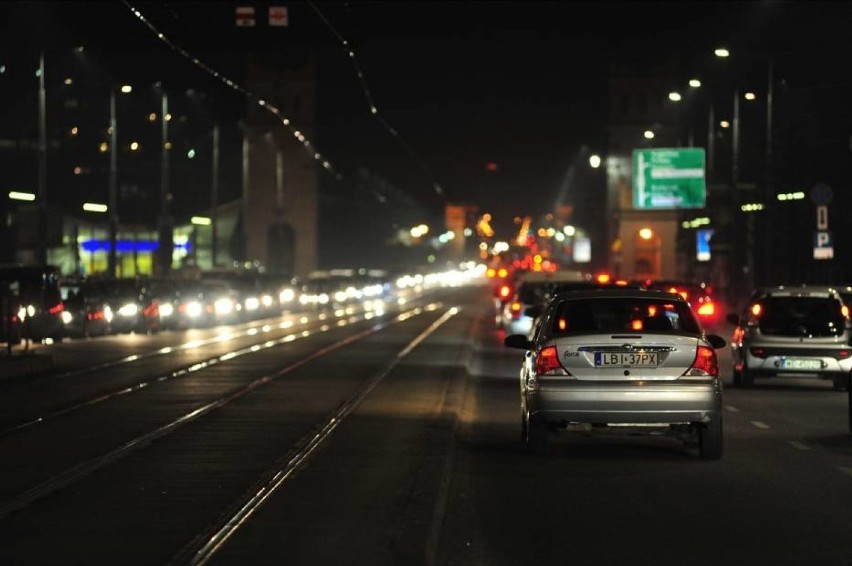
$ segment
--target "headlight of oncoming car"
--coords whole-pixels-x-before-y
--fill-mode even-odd
[[[108,323],[112,321],[114,317],[113,311],[112,310],[109,306],[105,306],[104,309],[104,317],[105,319]]]
[[[248,297],[245,301],[245,308],[248,310],[257,310],[260,305],[260,300],[256,297]]]
[[[225,315],[230,314],[233,310],[234,306],[232,300],[228,298],[221,298],[215,301],[214,306],[217,315]]]
[[[62,322],[66,325],[70,324],[73,320],[73,315],[69,312],[64,310],[61,314]]]
[[[118,313],[120,316],[129,317],[136,316],[139,311],[138,305],[132,303],[128,303],[119,308]]]
[[[160,316],[165,317],[169,317],[173,315],[174,311],[173,305],[169,303],[164,303],[159,305],[159,310]]]
[[[189,317],[194,318],[200,317],[203,311],[203,307],[201,303],[197,301],[192,301],[186,304],[186,312]]]

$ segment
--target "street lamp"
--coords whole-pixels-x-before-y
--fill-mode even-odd
[[[676,102],[682,101],[682,97],[680,93],[676,92],[670,92],[668,95],[669,100]]]
[[[688,85],[692,88],[698,88],[702,86],[701,80],[697,79],[690,79]]]
[[[110,157],[108,194],[108,202],[107,209],[109,213],[109,236],[110,244],[108,258],[108,274],[114,278],[117,274],[117,237],[119,220],[118,213],[117,161],[118,157],[118,138],[116,108],[116,91],[127,94],[132,92],[132,86],[128,84],[110,87],[110,117],[109,132],[110,140],[108,146]],[[103,143],[100,148],[103,149]]]
[[[602,162],[601,156],[594,154],[589,157],[589,163],[591,167],[595,169],[599,168]]]
[[[655,136],[654,132],[650,130],[646,130],[645,132],[644,130],[643,136],[647,139],[653,139]]]
[[[723,47],[722,47],[714,49],[714,53],[715,55],[720,58],[726,58],[730,56],[730,53],[728,49]]]

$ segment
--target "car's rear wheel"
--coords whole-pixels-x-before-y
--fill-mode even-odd
[[[723,453],[723,428],[721,414],[708,423],[699,425],[698,431],[699,439],[699,454],[702,459],[710,459],[717,460],[721,458]]]
[[[522,427],[524,444],[527,452],[534,455],[545,455],[547,451],[550,432],[546,424],[535,419],[530,419],[528,412],[524,411],[523,423]]]
[[[740,376],[739,385],[745,388],[750,388],[754,386],[755,377],[753,372],[748,370],[744,364],[740,372]]]

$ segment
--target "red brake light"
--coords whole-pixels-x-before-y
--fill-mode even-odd
[[[765,358],[767,355],[766,350],[763,348],[753,347],[755,348],[750,348],[750,353],[754,356],[760,358]]]
[[[50,307],[48,312],[51,314],[58,314],[64,311],[64,304],[60,302],[52,307]]]
[[[549,346],[540,350],[536,358],[535,365],[535,371],[537,375],[569,375],[567,371],[560,365],[557,348],[554,346]]]
[[[756,303],[751,306],[750,310],[753,316],[757,317],[761,315],[762,309],[761,305],[758,303]]]
[[[705,346],[698,346],[696,353],[696,358],[687,374],[691,376],[711,376],[715,377],[719,375],[719,370],[716,355],[712,348]]]
[[[600,273],[596,278],[597,283],[602,284],[607,284],[611,282],[611,277],[609,274],[605,273]]]
[[[715,315],[715,307],[714,303],[708,300],[701,304],[697,312],[698,315],[704,317],[711,317]]]

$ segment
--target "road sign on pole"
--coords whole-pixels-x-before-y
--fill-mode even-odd
[[[672,149],[649,149],[633,150],[633,204],[635,209],[665,209],[704,208],[706,201],[705,152],[700,148],[676,148]]]
[[[820,260],[833,259],[833,241],[831,232],[818,230],[814,234],[813,258],[816,260]]]

